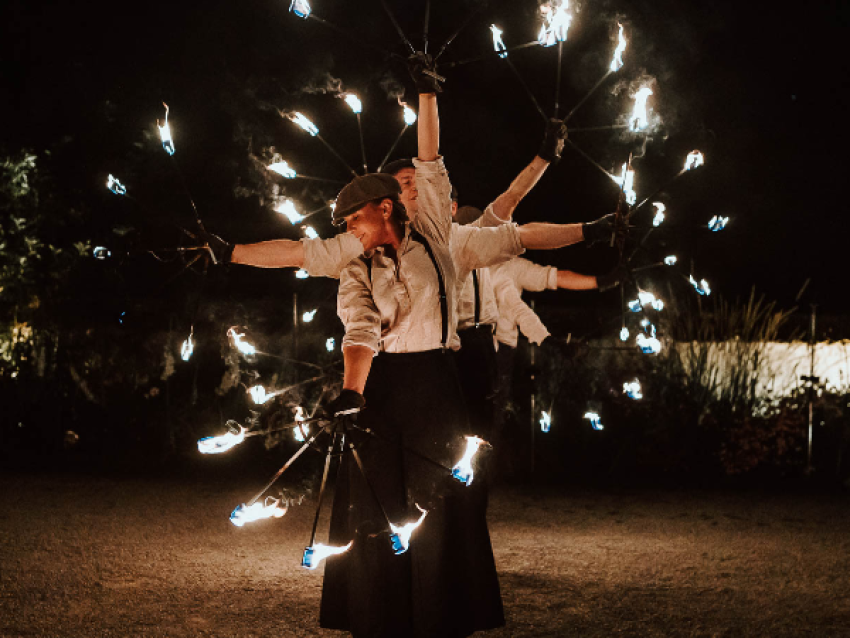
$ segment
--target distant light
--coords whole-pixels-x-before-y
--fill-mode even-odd
[[[593,429],[599,431],[605,429],[601,421],[601,417],[597,412],[589,411],[584,414],[584,418],[589,420]]]
[[[274,208],[276,212],[286,216],[290,223],[295,224],[301,222],[305,217],[296,210],[295,203],[290,199],[286,198]]]
[[[100,260],[105,260],[111,257],[111,252],[106,247],[98,246],[93,249],[93,257]]]
[[[624,383],[623,388],[624,393],[630,398],[635,400],[639,400],[643,398],[642,390],[640,382],[637,378],[633,381]]]
[[[289,10],[297,16],[303,19],[308,18],[311,12],[311,7],[308,0],[292,0]]]
[[[303,269],[299,269],[295,274],[296,278],[301,279],[305,279],[309,278],[309,273],[305,270]]]
[[[547,411],[543,411],[539,422],[542,432],[547,433],[550,431],[551,425],[551,417]]]
[[[661,342],[654,336],[649,337],[639,332],[636,342],[642,353],[647,354],[657,354],[662,350]]]
[[[335,348],[335,339],[331,337],[326,340],[325,346],[327,351],[329,352],[333,352]]]
[[[623,326],[621,329],[619,336],[621,341],[625,342],[629,339],[630,333],[627,327]]]
[[[117,195],[126,195],[126,187],[116,178],[111,174],[109,174],[107,182],[107,188],[112,192]]]
[[[269,171],[270,170],[277,173],[282,176],[288,179],[293,179],[297,177],[296,171],[290,167],[286,161],[282,161],[271,164],[267,167]]]
[[[261,385],[257,385],[250,388],[248,391],[254,403],[260,405],[265,403],[270,397],[266,392],[265,388]]]
[[[729,221],[729,217],[724,217],[715,215],[708,223],[708,228],[713,232],[718,232],[724,230]]]
[[[305,226],[304,231],[305,235],[310,239],[318,239],[319,236],[316,230],[311,226]]]
[[[302,320],[305,324],[306,323],[312,322],[317,312],[316,308],[313,310],[304,312],[302,315]]]
[[[675,255],[672,255],[665,257],[664,262],[667,265],[675,265],[677,262],[677,258]]]
[[[358,96],[352,93],[346,93],[344,96],[344,100],[355,114],[360,114],[362,111],[362,104]]]
[[[157,125],[159,129],[162,145],[166,152],[172,157],[175,153],[175,149],[171,134],[168,118],[169,108],[167,104],[163,103],[166,109],[165,113],[164,124],[160,126],[157,120]]]
[[[658,227],[665,221],[665,216],[666,206],[662,203],[654,201],[652,205],[656,208],[656,213],[652,223],[653,223],[653,227]]]

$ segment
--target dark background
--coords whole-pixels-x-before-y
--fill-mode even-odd
[[[406,53],[379,2],[315,1],[313,13],[357,36],[358,44],[315,21],[297,19],[283,0],[251,0],[243,3],[186,1],[163,6],[138,3],[10,1],[2,8],[3,145],[7,152],[23,147],[49,151],[59,185],[92,209],[91,237],[106,242],[116,221],[128,223],[126,207],[102,186],[108,173],[114,173],[163,218],[191,225],[191,212],[153,125],[163,114],[162,101],[169,103],[179,166],[209,228],[235,242],[298,236],[298,231],[269,209],[267,180],[250,160],[274,146],[300,173],[345,181],[350,176],[320,143],[278,116],[277,109],[303,111],[319,126],[322,135],[356,168],[361,164],[355,119],[344,104],[328,94],[305,93],[306,87],[323,85],[328,73],[361,96],[367,151],[372,171],[401,128],[400,116],[385,87],[393,81],[409,86],[403,66],[358,43]],[[611,93],[617,82],[632,82],[646,74],[658,80],[650,104],[663,123],[651,134],[645,158],[636,161],[638,197],[645,196],[678,170],[687,151],[697,147],[706,153],[707,165],[664,192],[670,226],[658,235],[654,257],[676,251],[684,267],[728,297],[747,293],[752,285],[789,306],[806,278],[813,279],[805,301],[817,300],[825,313],[847,311],[843,268],[847,222],[845,198],[846,64],[843,52],[847,4],[821,1],[789,10],[765,3],[710,2],[588,2],[581,4],[564,47],[562,114],[581,98],[608,66],[616,17],[623,18],[629,43],[625,66],[578,112],[571,126],[609,125],[632,108],[626,92]],[[489,23],[500,24],[508,47],[535,39],[539,24],[536,1],[491,2],[477,13],[441,59],[448,80],[441,100],[442,148],[463,202],[483,207],[503,190],[535,153],[543,130],[539,117],[515,76],[497,57],[449,69],[447,63],[490,51]],[[613,210],[618,192],[604,176],[568,148],[560,165],[553,167],[516,213],[518,221],[583,221]],[[536,47],[511,53],[512,60],[547,113],[554,101],[556,49]],[[638,144],[615,133],[575,132],[571,138],[609,170],[620,165]],[[598,273],[611,267],[617,256],[580,247],[531,257],[564,267]],[[460,26],[476,2],[432,2],[431,51]],[[401,25],[418,46],[425,3],[390,3]],[[308,211],[336,193],[337,185],[318,192],[314,183],[300,181],[283,186]],[[259,292],[281,282],[291,285],[291,274],[244,272],[226,276]],[[716,213],[732,218],[726,231],[715,235],[696,229]],[[406,134],[395,155],[410,155],[416,150],[413,130]],[[313,223],[324,237],[333,232],[324,213]],[[597,298],[581,294],[561,303],[593,304]]]

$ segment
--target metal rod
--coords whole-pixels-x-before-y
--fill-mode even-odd
[[[429,34],[430,12],[430,0],[426,0],[426,4],[424,21],[423,30],[423,49],[424,53],[428,54]]]
[[[368,478],[361,459],[353,443],[349,443],[349,448],[366,483],[384,517],[389,525],[392,525],[392,523],[372,484]]]
[[[590,90],[573,108],[566,116],[564,119],[565,124],[575,113],[596,91],[612,73],[610,69]]]
[[[659,195],[663,191],[670,187],[677,179],[687,171],[682,169],[668,181],[658,188],[645,198],[638,204],[631,209],[629,216],[648,203],[652,199]]]
[[[378,440],[399,446],[405,451],[415,456],[436,466],[451,472],[452,469],[445,465],[415,450],[395,441],[393,441],[383,436],[376,433],[370,429],[366,428],[365,429],[355,425],[350,426]]]
[[[570,147],[578,153],[595,167],[603,173],[610,179],[615,180],[615,177],[610,173],[591,157],[568,138],[564,141],[571,146]]]
[[[495,57],[502,57],[501,53],[506,55],[512,52],[535,46],[539,46],[539,42],[536,40],[508,48],[503,52],[489,51],[488,53],[457,61],[444,64],[442,68],[452,68],[470,63],[479,61]]]
[[[390,10],[385,0],[381,0],[381,3],[384,9],[396,30],[401,39],[410,49],[411,53],[416,54],[416,49],[408,39],[401,28],[392,12]]]
[[[613,130],[629,128],[627,124],[618,124],[616,125],[609,125],[586,127],[570,128],[569,131],[570,134],[577,132],[587,132],[598,131]]]
[[[196,223],[202,232],[206,232],[205,228],[199,214],[199,212],[180,168],[179,165],[173,155],[170,155],[172,161],[184,191],[190,202],[194,215]]]
[[[816,379],[815,374],[815,344],[816,314],[817,304],[811,304],[810,329],[810,371],[808,401],[808,426],[807,449],[807,460],[806,473],[811,474],[813,468],[812,463],[813,442],[814,408],[815,386]]]
[[[368,173],[368,169],[364,139],[361,121],[361,117],[359,113],[356,114],[359,135],[361,152],[364,174]]]
[[[541,116],[545,124],[549,124],[549,119],[541,107],[519,72],[513,64],[509,57],[503,58],[518,79]]]
[[[489,4],[488,0],[480,3],[479,6],[472,10],[467,16],[465,20],[452,36],[449,37],[442,46],[434,58],[435,63],[440,58],[447,48],[468,24],[474,15],[475,15]]]
[[[335,184],[345,184],[344,181],[312,176],[303,175],[298,173],[294,179],[302,179],[312,181],[317,181]]]
[[[338,434],[334,432],[332,439],[327,451],[323,473],[319,492],[318,496],[318,500],[309,543],[307,547],[312,547],[315,541],[319,519],[327,482],[333,450],[335,449]]]
[[[557,66],[556,76],[555,99],[553,113],[553,118],[557,120],[559,110],[562,64],[562,57],[563,41],[559,41],[558,45]]]
[[[355,178],[357,174],[344,159],[319,133],[314,136],[321,141],[326,147],[346,168]]]
[[[302,455],[325,430],[321,429],[303,444],[278,471],[260,492],[259,492],[247,503],[247,507],[253,505],[277,480],[294,462],[298,458]]]
[[[406,123],[403,128],[390,148],[378,167],[377,170],[379,173],[383,168],[390,156],[397,146],[401,139],[404,134],[409,127]]]

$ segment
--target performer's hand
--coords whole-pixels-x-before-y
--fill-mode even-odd
[[[234,246],[216,235],[203,231],[199,233],[199,237],[205,244],[213,259],[213,262],[217,264],[226,264],[231,262]]]
[[[410,74],[416,86],[417,92],[421,94],[438,93],[442,92],[439,76],[436,70],[436,64],[430,55],[420,52],[418,52],[408,57],[407,66]]]
[[[597,282],[597,289],[601,292],[609,290],[628,280],[630,273],[627,267],[623,264],[619,265],[609,272],[596,278]]]
[[[585,242],[589,246],[601,242],[609,242],[616,232],[623,232],[618,227],[617,213],[610,213],[594,221],[582,224],[582,231]]]
[[[324,409],[328,417],[333,418],[357,414],[365,405],[365,399],[361,394],[353,390],[343,389],[336,398],[328,402],[324,407]]]
[[[545,134],[538,153],[538,156],[548,162],[555,164],[560,160],[565,141],[567,137],[567,128],[563,120],[552,118],[547,124]]]

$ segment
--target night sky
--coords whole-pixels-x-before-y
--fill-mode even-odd
[[[231,241],[244,242],[301,235],[270,207],[276,182],[308,212],[334,196],[339,185],[273,179],[261,166],[273,148],[301,173],[345,182],[351,175],[321,144],[280,116],[279,111],[300,110],[317,123],[322,135],[355,169],[361,166],[356,120],[341,100],[324,91],[336,79],[364,100],[363,125],[368,162],[373,171],[401,130],[400,110],[392,94],[397,86],[407,87],[407,102],[416,103],[403,65],[378,50],[407,54],[379,1],[313,0],[314,14],[352,34],[353,40],[313,20],[298,20],[284,0],[217,1],[166,3],[47,2],[6,0],[0,8],[3,136],[0,147],[5,155],[23,148],[51,152],[51,165],[67,198],[92,210],[91,238],[108,241],[116,222],[133,224],[124,206],[102,186],[112,172],[148,205],[154,219],[191,225],[192,217],[174,168],[159,143],[155,122],[168,102],[179,167],[208,227]],[[573,128],[612,124],[632,109],[627,90],[644,76],[657,80],[650,105],[661,123],[650,133],[645,156],[635,161],[639,200],[677,173],[686,154],[696,147],[706,153],[707,166],[683,177],[659,196],[668,208],[669,225],[655,235],[649,259],[673,253],[727,297],[747,294],[751,286],[789,306],[807,277],[813,280],[802,303],[817,301],[826,314],[850,311],[845,276],[847,217],[847,85],[846,42],[849,4],[825,1],[788,6],[764,3],[641,1],[582,2],[563,50],[561,114],[570,109],[604,73],[611,55],[617,17],[623,20],[629,41],[625,67],[602,86],[569,123]],[[443,153],[463,203],[484,208],[535,155],[543,131],[542,120],[516,77],[497,56],[455,67],[450,63],[491,52],[490,22],[501,26],[508,47],[535,40],[539,24],[536,0],[499,0],[482,7],[441,58],[441,69],[448,78],[440,104]],[[583,222],[613,210],[618,194],[613,182],[569,149],[515,213],[517,221]],[[534,47],[511,53],[510,58],[547,113],[553,110],[557,49]],[[631,150],[639,153],[642,139],[612,131],[576,132],[569,137],[608,170],[621,165]],[[618,259],[614,250],[576,247],[554,253],[529,255],[537,261],[596,274],[610,269]],[[431,3],[430,50],[436,50],[481,2],[436,0]],[[426,2],[388,2],[408,36],[419,47]],[[293,277],[239,269],[232,277],[277,285]],[[700,228],[715,214],[732,218],[727,229],[717,235]],[[415,133],[408,130],[394,156],[415,153]],[[312,218],[323,237],[333,233],[327,213]],[[646,225],[651,217],[648,209],[635,221]]]

